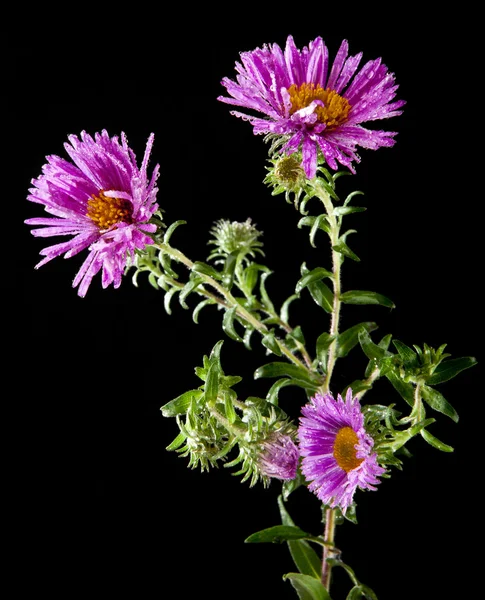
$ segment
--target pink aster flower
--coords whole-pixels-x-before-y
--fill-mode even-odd
[[[295,478],[297,470],[299,458],[299,452],[297,447],[290,436],[286,434],[276,433],[263,443],[258,459],[259,468],[263,476],[271,478],[275,478],[283,480],[291,480]]]
[[[374,441],[364,430],[364,419],[358,399],[352,397],[352,391],[348,389],[345,402],[339,394],[336,401],[331,394],[321,395],[317,393],[303,409],[298,432],[300,453],[302,457],[302,472],[309,483],[309,489],[315,493],[322,503],[333,508],[339,506],[344,514],[352,503],[354,494],[357,488],[365,490],[375,490],[375,485],[381,482],[376,478],[384,473],[385,469],[378,465],[376,453],[372,451]]]
[[[283,136],[286,141],[281,151],[290,154],[301,149],[303,166],[308,178],[315,177],[319,150],[330,168],[337,169],[337,161],[354,172],[353,162],[360,162],[356,146],[371,149],[394,145],[396,132],[366,129],[362,123],[388,118],[401,114],[404,101],[393,102],[398,87],[380,58],[369,61],[358,71],[362,55],[348,56],[348,42],[344,39],[334,60],[330,63],[328,50],[322,39],[318,37],[301,50],[296,48],[293,37],[289,35],[284,52],[277,44],[268,45],[240,54],[241,63],[236,63],[236,82],[225,77],[221,82],[231,97],[218,97],[220,101],[262,113],[263,118],[236,111],[230,113],[249,121],[253,126],[255,134],[275,134]]]
[[[155,183],[158,176],[159,164],[154,168],[152,176],[148,178],[147,169],[154,138],[153,133],[148,139],[141,167],[137,167],[135,153],[129,148],[125,134],[121,133],[121,144],[116,136],[111,138],[104,130],[92,137],[85,132],[81,132],[81,141],[73,134],[64,146],[72,162],[57,156],[48,156],[40,177],[33,180],[28,200],[45,206],[45,210],[54,217],[34,218],[26,220],[25,224],[43,226],[32,230],[32,234],[37,237],[72,236],[69,240],[43,249],[40,254],[46,257],[35,266],[38,268],[63,253],[66,259],[88,248],[88,255],[73,281],[73,287],[78,286],[78,295],[84,297],[94,276],[102,269],[102,285],[104,289],[111,284],[116,288],[120,286],[123,273],[129,259],[136,249],[142,249],[153,241],[148,234],[156,231],[156,225],[148,222],[158,207],[156,203],[157,188]]]

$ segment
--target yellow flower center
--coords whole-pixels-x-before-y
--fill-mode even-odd
[[[357,458],[355,446],[359,441],[357,434],[351,427],[347,426],[339,430],[336,436],[333,451],[333,455],[339,465],[346,473],[358,467],[363,462],[363,458]]]
[[[97,196],[93,195],[87,202],[87,216],[102,230],[109,229],[111,226],[121,222],[128,223],[132,223],[132,205],[128,200],[117,198],[107,197],[102,189]]]
[[[347,121],[351,106],[347,99],[341,96],[332,89],[324,89],[318,84],[308,83],[304,83],[299,86],[292,84],[288,90],[291,102],[290,116],[297,111],[310,105],[313,100],[322,100],[323,106],[318,104],[315,110],[318,122],[326,124],[326,129],[334,129]]]

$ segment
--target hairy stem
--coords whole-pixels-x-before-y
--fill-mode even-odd
[[[230,292],[226,289],[217,281],[205,273],[197,272],[202,280],[216,290],[224,299],[229,307],[235,307],[237,314],[262,335],[269,332],[269,328],[240,304],[237,301]],[[195,264],[191,260],[178,250],[165,243],[158,242],[155,246],[170,256],[175,260],[185,265],[189,270],[193,270]],[[311,369],[303,362],[292,353],[282,340],[276,338],[276,342],[281,352],[293,363],[310,373],[312,373]]]
[[[325,208],[330,228],[329,234],[332,251],[333,295],[333,304],[331,316],[331,321],[329,333],[334,339],[329,348],[327,362],[327,370],[325,380],[323,386],[323,393],[329,392],[331,379],[337,358],[337,338],[339,331],[340,310],[341,306],[340,296],[341,292],[341,275],[342,255],[333,249],[338,244],[340,231],[340,225],[333,212],[333,204],[329,194],[317,180],[314,187],[316,194],[322,202]],[[336,519],[335,509],[330,508],[326,510],[325,532],[324,536],[326,541],[330,546],[334,546]],[[326,561],[333,556],[329,546],[325,546],[323,553],[321,582],[326,589],[330,589],[332,566]]]

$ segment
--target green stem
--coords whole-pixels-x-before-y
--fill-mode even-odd
[[[205,273],[198,272],[198,276],[206,283],[215,289],[226,301],[229,306],[236,307],[237,314],[250,324],[256,330],[263,335],[269,331],[266,325],[260,321],[240,304],[237,301],[228,290],[223,287],[220,283]],[[159,242],[155,246],[170,256],[175,260],[183,264],[190,270],[194,268],[194,263],[180,251],[165,243]],[[312,373],[310,368],[293,354],[285,344],[280,339],[275,339],[280,351],[293,363],[310,373]]]
[[[340,225],[337,219],[333,213],[333,204],[329,194],[317,180],[314,186],[316,194],[322,202],[325,208],[330,229],[329,233],[332,250],[333,294],[333,303],[331,317],[331,321],[329,333],[334,339],[329,348],[327,362],[327,368],[326,377],[322,389],[323,393],[329,392],[331,379],[337,358],[337,338],[339,331],[340,312],[341,304],[340,298],[341,290],[341,275],[342,255],[333,249],[338,244],[340,232]],[[330,508],[326,510],[325,532],[324,536],[326,541],[330,546],[334,546],[336,519],[335,509]],[[326,589],[330,589],[332,566],[328,563],[327,559],[334,556],[328,546],[325,546],[323,553],[321,581]]]

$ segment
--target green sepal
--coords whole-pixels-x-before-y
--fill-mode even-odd
[[[390,308],[395,308],[395,304],[388,298],[375,292],[359,290],[350,290],[340,295],[340,301],[346,304],[365,305],[381,305]]]
[[[296,573],[289,573],[283,576],[283,580],[289,580],[295,589],[300,600],[331,600],[331,597],[319,579],[304,574]]]
[[[477,360],[473,357],[463,357],[449,360],[440,363],[435,369],[433,373],[425,382],[429,385],[436,385],[452,379],[460,372],[477,364]]]
[[[171,451],[175,450],[181,446],[185,441],[186,437],[181,431],[172,442],[166,448],[166,450]]]
[[[223,277],[222,273],[221,273],[211,266],[205,263],[200,261],[196,261],[192,267],[192,271],[205,274],[217,280],[221,280]]]
[[[323,268],[319,267],[306,273],[297,283],[295,289],[295,293],[298,294],[302,291],[301,290],[313,283],[321,280],[327,277],[329,278],[333,278],[333,274],[329,271]],[[302,264],[302,270],[306,269],[305,263]]]
[[[288,547],[295,565],[300,573],[319,579],[321,575],[322,564],[321,560],[315,551],[306,540],[301,539],[288,542]],[[281,494],[278,498],[278,504],[283,525],[291,527],[296,527],[284,504]]]
[[[164,417],[172,417],[181,414],[185,414],[189,408],[192,400],[198,400],[204,393],[200,390],[189,390],[176,398],[170,401],[164,405],[160,408]]]
[[[351,327],[337,336],[337,356],[340,358],[347,356],[350,351],[359,343],[359,332],[362,328],[369,332],[376,330],[378,326],[375,322],[363,322]]]
[[[423,400],[433,409],[451,418],[454,422],[458,422],[459,417],[456,411],[449,403],[440,392],[426,385],[424,385],[421,390]]]
[[[333,309],[334,294],[326,284],[321,281],[315,281],[307,286],[311,296],[316,303],[328,313],[332,313]],[[308,274],[308,270],[303,263],[301,270],[302,275]]]
[[[243,342],[243,340],[236,331],[234,327],[234,321],[236,313],[237,306],[235,306],[226,310],[223,318],[223,322],[222,327],[224,332],[232,339],[239,342]]]
[[[356,262],[360,262],[360,258],[355,254],[343,240],[339,240],[337,244],[332,246],[332,249],[346,257],[350,258]]]
[[[425,441],[435,448],[444,452],[453,452],[454,448],[444,443],[437,438],[431,434],[425,429],[423,429],[419,432]]]
[[[282,354],[275,337],[274,331],[272,330],[262,337],[261,342],[263,346],[264,346],[273,353],[278,356],[281,356]]]

